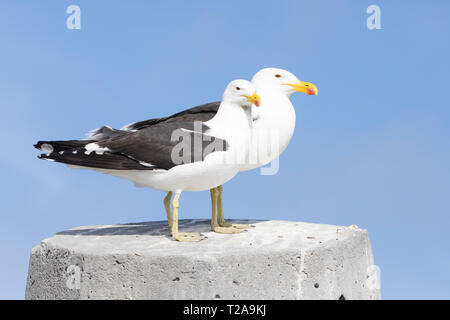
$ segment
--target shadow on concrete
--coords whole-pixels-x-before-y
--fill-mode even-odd
[[[57,235],[90,236],[102,236],[125,235],[152,235],[156,236],[165,235],[169,233],[167,221],[153,221],[151,222],[146,222],[110,225],[104,225],[81,227],[76,229],[68,230],[57,233]],[[210,223],[209,219],[184,219],[179,221],[179,232],[192,232],[205,233],[211,231]],[[227,220],[228,223],[233,223],[254,225],[268,220]]]

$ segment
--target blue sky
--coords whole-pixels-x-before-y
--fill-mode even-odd
[[[280,159],[280,172],[273,176],[261,176],[258,171],[243,173],[225,185],[225,215],[236,218],[279,219],[342,225],[356,224],[369,230],[376,263],[381,269],[382,296],[387,299],[450,299],[450,241],[448,236],[450,223],[450,112],[449,107],[450,5],[449,1],[270,1],[182,2],[114,1],[1,1],[0,8],[0,131],[2,139],[1,158],[0,211],[2,226],[0,237],[0,298],[23,299],[30,249],[43,239],[65,229],[83,225],[119,223],[165,219],[161,191],[135,188],[130,182],[87,171],[69,170],[65,166],[38,160],[32,145],[36,140],[83,138],[85,133],[104,124],[119,127],[129,122],[171,114],[188,107],[219,99],[227,83],[234,78],[250,78],[259,69],[270,66],[281,67],[318,86],[321,95],[314,97],[298,94],[291,97],[297,112],[297,127],[291,143]],[[210,214],[209,192],[183,193],[181,218],[208,218]],[[67,30],[65,9],[73,3],[81,7],[81,30]],[[381,30],[368,30],[366,8],[373,3],[381,7]]]

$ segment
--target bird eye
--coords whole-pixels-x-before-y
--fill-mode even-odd
[[[239,87],[234,88],[239,91],[240,90],[242,89]]]
[[[275,76],[276,78],[280,78],[283,77],[279,74],[276,74]]]

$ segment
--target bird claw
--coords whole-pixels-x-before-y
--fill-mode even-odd
[[[230,228],[230,227],[238,229],[247,229],[251,227],[250,225],[244,224],[231,224],[224,221],[223,222],[219,222],[219,226],[221,227],[225,227]]]
[[[233,227],[229,227],[215,226],[217,227],[212,227],[212,231],[217,232],[215,233],[230,234],[236,234],[241,233],[245,231],[247,231],[246,230]]]

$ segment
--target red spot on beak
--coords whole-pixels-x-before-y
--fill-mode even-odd
[[[305,92],[309,95],[314,95],[315,94],[314,90],[308,88],[306,91],[308,92]]]

